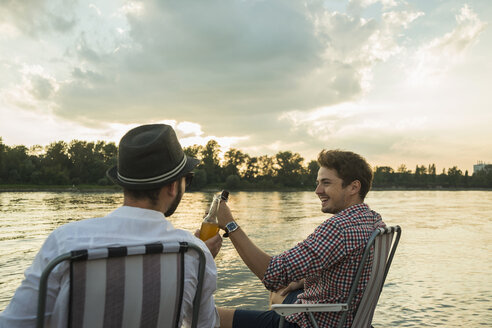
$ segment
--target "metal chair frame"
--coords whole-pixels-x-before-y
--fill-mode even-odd
[[[142,256],[156,254],[180,253],[183,255],[182,259],[183,263],[183,271],[184,269],[184,253],[191,249],[197,252],[199,261],[198,272],[198,278],[197,287],[193,303],[192,323],[190,327],[195,328],[197,325],[205,270],[206,260],[203,250],[198,246],[190,242],[158,243],[142,245],[147,251],[142,254],[127,254],[124,252],[114,251],[116,249],[122,249],[126,246],[118,247],[111,247],[91,249],[96,252],[103,250],[112,249],[113,252],[101,252],[107,254],[98,258],[87,259],[87,252],[91,250],[80,250],[68,252],[61,255],[52,260],[43,271],[40,278],[38,296],[37,319],[36,328],[44,328],[46,302],[48,279],[50,274],[56,266],[65,261],[75,262],[76,261],[89,261],[103,258],[107,258],[138,255]],[[181,285],[181,296],[183,287]]]
[[[320,312],[343,312],[337,327],[339,328],[344,327],[350,306],[354,300],[364,267],[369,258],[371,251],[378,238],[382,239],[383,235],[388,234],[392,234],[393,239],[391,250],[385,259],[384,274],[380,286],[377,286],[377,296],[372,313],[377,305],[377,301],[384,285],[384,283],[398,245],[401,234],[401,230],[400,226],[392,226],[377,229],[373,232],[366,245],[363,254],[361,262],[354,277],[346,303],[332,304],[273,304],[272,309],[282,316],[280,321],[279,328],[283,327],[285,320],[285,316],[301,312],[307,314],[312,324],[315,328],[319,328],[318,324],[315,319],[313,313]],[[354,313],[354,318],[357,318],[357,311],[361,308],[361,304],[365,301],[366,292],[365,290],[361,301]],[[372,269],[368,285],[375,277]],[[351,327],[359,327],[355,321]],[[396,237],[393,236],[396,232]],[[372,317],[369,319],[372,321]]]

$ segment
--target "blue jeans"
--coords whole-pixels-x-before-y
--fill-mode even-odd
[[[246,310],[237,309],[234,314],[233,321],[233,328],[278,328],[281,316],[272,310],[268,311],[264,311]],[[285,304],[291,304],[295,303],[298,295],[304,291],[301,288],[300,290],[296,290],[289,293],[282,303]],[[285,321],[284,328],[300,328],[297,324]]]

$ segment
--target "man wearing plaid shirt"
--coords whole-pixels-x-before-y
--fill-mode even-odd
[[[225,202],[221,203],[218,214],[219,226],[227,231],[234,246],[245,263],[271,292],[272,303],[300,303],[304,304],[323,303],[343,303],[346,299],[365,246],[372,233],[376,228],[385,226],[379,214],[371,210],[364,202],[365,197],[370,189],[373,177],[371,168],[364,158],[352,152],[336,150],[322,150],[318,157],[319,169],[317,177],[315,193],[321,199],[321,212],[334,214],[315,229],[311,235],[291,249],[273,257],[265,253],[252,242],[241,228],[236,224],[229,208]],[[232,327],[236,328],[247,327],[278,327],[280,316],[273,311],[261,311],[226,309],[218,308],[222,327]],[[361,299],[370,274],[371,261],[365,266],[359,290],[354,303],[350,308],[345,327],[351,327],[355,310]],[[312,327],[305,314],[298,313],[286,317],[285,328]],[[321,327],[336,327],[341,313],[315,313],[316,320]]]

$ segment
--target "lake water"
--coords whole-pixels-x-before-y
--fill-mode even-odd
[[[371,191],[366,200],[370,206],[381,214],[388,225],[401,225],[403,232],[397,252],[385,284],[373,322],[374,327],[475,327],[492,325],[492,191]],[[55,228],[65,223],[91,217],[103,216],[121,204],[122,196],[118,193],[38,192],[0,192],[0,311],[5,308],[44,239]],[[231,192],[229,203],[239,223],[257,245],[272,255],[293,246],[304,238],[326,219],[326,215],[320,212],[320,203],[313,192]],[[229,240],[225,239],[221,252],[216,259],[219,276],[215,302],[220,306],[268,309],[268,293],[257,279],[241,261]],[[193,232],[200,225],[201,217],[211,200],[211,193],[185,193],[181,204],[171,220],[174,225]]]

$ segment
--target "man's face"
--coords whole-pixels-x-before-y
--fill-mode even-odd
[[[320,167],[316,182],[317,186],[315,192],[321,201],[321,211],[324,213],[330,213],[335,214],[348,207],[350,202],[347,186],[346,187],[342,187],[343,180],[340,178],[335,170],[323,167]]]
[[[178,191],[174,200],[169,208],[164,214],[167,217],[169,217],[174,213],[178,206],[181,200],[184,193],[184,189],[183,185],[185,184],[185,178],[183,177],[179,179],[178,184]]]

